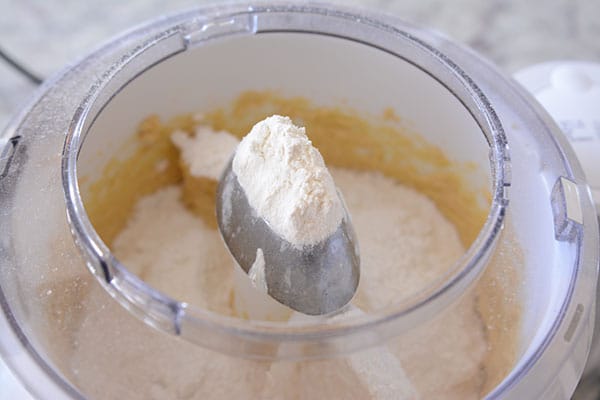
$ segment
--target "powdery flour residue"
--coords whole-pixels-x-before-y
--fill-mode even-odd
[[[346,359],[295,363],[257,363],[244,361],[199,349],[183,360],[180,352],[167,349],[153,334],[136,334],[136,343],[110,352],[109,359],[101,355],[106,350],[91,339],[96,331],[122,328],[118,318],[85,320],[80,330],[80,345],[72,364],[89,364],[90,357],[103,373],[81,379],[80,384],[103,388],[99,393],[113,398],[111,379],[128,379],[126,386],[136,386],[127,398],[165,398],[186,399],[213,398],[216,388],[206,380],[220,375],[209,372],[218,366],[238,371],[235,392],[241,398],[276,398],[307,399],[325,396],[329,398],[389,398],[395,394],[408,398],[429,398],[462,399],[477,398],[482,381],[481,365],[486,349],[481,323],[476,315],[473,298],[467,295],[460,305],[443,316],[390,342],[386,348],[365,351]],[[396,302],[435,280],[464,252],[454,229],[427,198],[378,174],[332,169],[332,174],[347,203],[361,247],[362,273],[355,304],[367,312]],[[152,286],[194,305],[229,315],[233,313],[229,299],[233,288],[232,261],[217,232],[207,227],[179,202],[179,187],[167,187],[139,201],[126,229],[115,239],[114,250],[117,257]],[[387,387],[390,382],[361,368],[364,362],[396,371],[410,388]],[[122,371],[109,371],[108,366],[123,365]],[[230,372],[220,374],[231,379]],[[149,329],[141,325],[140,330]]]

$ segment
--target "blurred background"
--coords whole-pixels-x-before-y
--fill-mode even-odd
[[[391,14],[411,22],[439,31],[455,40],[471,47],[511,74],[529,65],[552,60],[583,60],[600,62],[600,0],[541,0],[529,1],[507,0],[402,0],[356,0],[342,1],[338,0],[333,3],[367,8]],[[39,83],[90,52],[115,35],[145,21],[182,10],[218,2],[198,0],[109,0],[105,1],[57,0],[0,0],[0,50],[4,58],[0,60],[0,130],[35,91]],[[29,398],[14,382],[12,377],[0,360],[0,400]],[[582,388],[576,395],[577,399],[599,399],[592,391]],[[599,385],[600,381],[591,379],[585,385]]]
[[[334,3],[370,8],[395,15],[401,18],[442,32],[458,41],[470,46],[490,59],[506,71],[512,73],[525,66],[549,60],[572,59],[600,61],[600,0],[539,0],[529,1],[507,0],[401,0],[338,0]],[[116,34],[146,20],[217,1],[193,0],[113,0],[101,1],[55,0],[0,0],[0,49],[41,79],[51,76],[68,64],[88,53]],[[4,62],[0,62],[0,126],[4,126],[11,114],[17,111],[36,86]]]

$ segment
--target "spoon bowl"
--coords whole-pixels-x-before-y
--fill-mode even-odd
[[[258,249],[262,250],[264,260],[267,291],[270,296],[281,303],[297,311],[311,315],[324,315],[338,310],[347,304],[355,294],[360,276],[360,256],[355,235],[350,218],[340,193],[338,192],[344,211],[343,217],[336,231],[325,239],[313,245],[297,247],[274,232],[266,221],[260,217],[249,203],[244,190],[239,183],[230,161],[224,171],[218,186],[216,208],[218,226],[223,239],[232,256],[247,274],[255,262]]]

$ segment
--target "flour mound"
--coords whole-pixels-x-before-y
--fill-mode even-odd
[[[251,205],[275,232],[291,243],[299,247],[317,243],[327,238],[339,227],[343,214],[343,209],[333,180],[319,152],[307,137],[304,128],[295,126],[289,117],[274,115],[256,124],[239,145],[233,161],[233,170]]]

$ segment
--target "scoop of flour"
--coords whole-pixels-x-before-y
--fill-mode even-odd
[[[337,229],[342,219],[343,211],[334,182],[324,163],[322,156],[307,137],[304,128],[295,126],[289,117],[274,115],[256,124],[239,145],[232,166],[240,185],[244,190],[249,203],[274,231],[290,243],[299,246],[315,244],[325,239]]]

